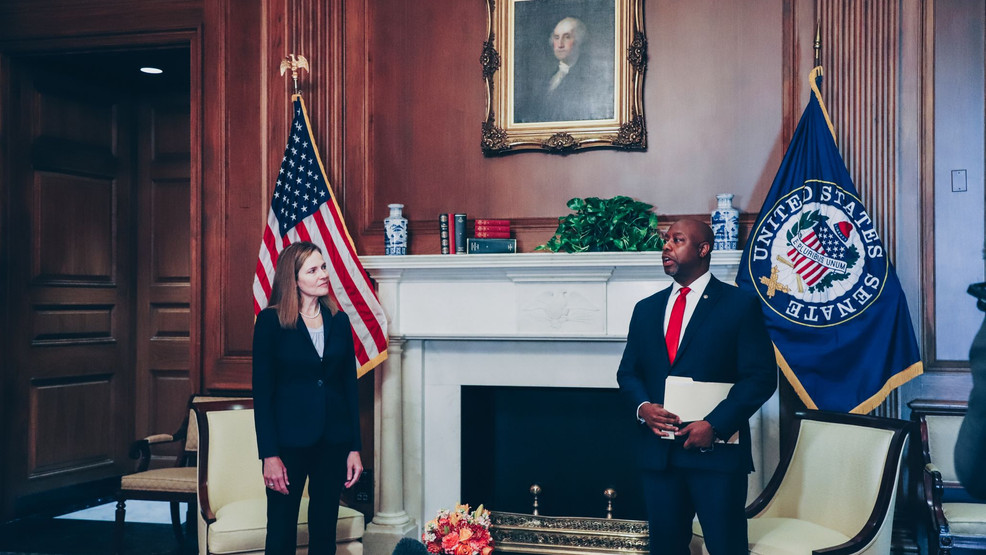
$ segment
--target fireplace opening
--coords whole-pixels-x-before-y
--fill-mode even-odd
[[[482,503],[490,510],[531,514],[533,499],[529,489],[535,482],[542,488],[538,497],[539,515],[606,518],[607,501],[603,490],[615,489],[612,518],[646,520],[646,515],[635,458],[634,436],[636,424],[616,389],[490,386],[462,386],[462,408],[461,483],[462,501],[474,507]]]

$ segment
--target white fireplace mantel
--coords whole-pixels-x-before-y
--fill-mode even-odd
[[[363,256],[360,261],[377,284],[377,294],[389,317],[389,359],[375,371],[375,515],[363,543],[369,555],[388,555],[400,536],[420,533],[420,524],[459,501],[461,477],[461,387],[468,385],[616,388],[615,374],[623,349],[634,304],[670,284],[670,279],[663,273],[660,253],[535,253],[492,255]],[[777,402],[771,402],[752,421],[758,473],[751,481],[751,494],[759,491],[777,461]],[[741,255],[739,251],[713,252],[712,273],[722,281],[734,282]]]
[[[362,261],[373,279],[378,282],[378,293],[391,320],[389,332],[391,337],[403,339],[467,339],[481,337],[487,340],[506,339],[625,339],[630,316],[635,302],[671,283],[661,267],[661,252],[641,253],[539,253],[488,255],[443,255],[363,257]],[[713,252],[713,273],[725,281],[733,281],[739,264],[740,251]]]

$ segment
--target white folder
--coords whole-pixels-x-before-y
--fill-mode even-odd
[[[733,384],[731,383],[694,381],[691,377],[669,376],[666,380],[664,403],[664,409],[678,416],[682,422],[690,422],[702,420],[715,409],[718,404],[726,398]],[[725,442],[718,440],[716,442],[734,444],[738,443],[738,431]]]

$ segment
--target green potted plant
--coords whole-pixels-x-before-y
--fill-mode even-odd
[[[651,205],[625,196],[616,196],[607,200],[595,197],[570,199],[566,206],[574,212],[559,219],[559,225],[554,235],[544,244],[535,249],[569,253],[617,251],[655,251],[663,249],[663,238],[658,228],[658,218]]]

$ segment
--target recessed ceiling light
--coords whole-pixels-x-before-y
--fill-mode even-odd
[[[141,66],[140,71],[147,74],[159,74],[163,73],[163,70],[159,68],[153,67],[142,67]]]

